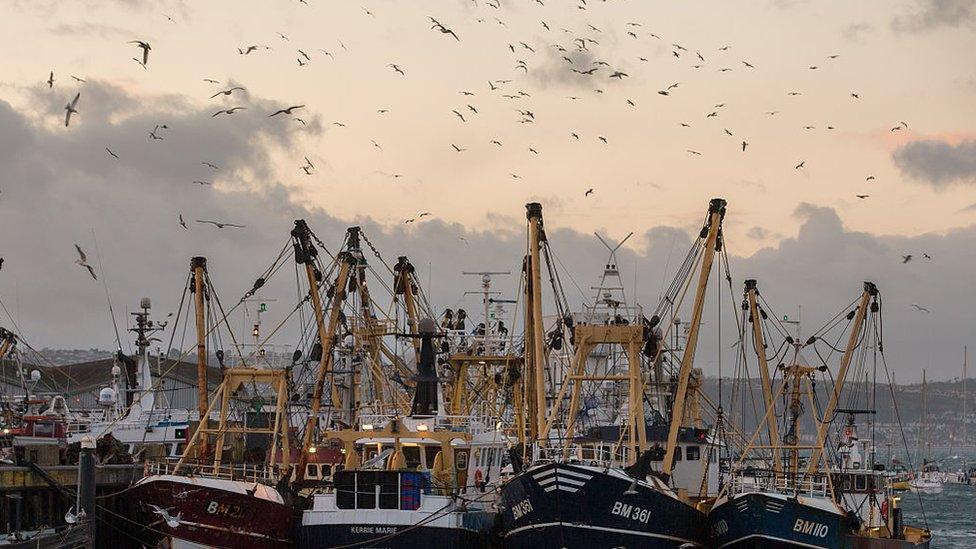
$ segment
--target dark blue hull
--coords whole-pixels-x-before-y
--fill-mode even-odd
[[[304,549],[323,549],[335,547],[382,549],[426,549],[435,547],[452,548],[481,548],[495,546],[491,542],[489,531],[478,531],[459,528],[413,527],[402,525],[335,524],[327,525],[303,526],[299,533],[297,547]]]
[[[706,545],[707,524],[705,515],[664,490],[638,483],[633,494],[624,494],[632,485],[631,479],[622,474],[564,464],[547,464],[529,469],[509,481],[502,489],[502,533],[505,547],[513,549],[640,548],[677,548],[689,543],[702,547]]]
[[[809,505],[802,504],[792,497],[785,498],[761,493],[750,493],[739,495],[712,508],[708,518],[714,538],[714,547],[724,549],[793,548],[815,548],[832,549],[850,546],[852,529],[851,521],[846,515]]]

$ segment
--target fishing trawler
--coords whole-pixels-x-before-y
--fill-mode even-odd
[[[360,428],[324,433],[324,438],[340,440],[346,459],[344,469],[333,474],[332,487],[313,493],[310,508],[304,512],[297,542],[298,547],[313,549],[338,545],[381,547],[485,547],[491,538],[503,455],[507,445],[507,437],[490,427],[471,422],[458,429],[457,417],[450,418],[439,412],[439,383],[435,368],[434,338],[437,326],[433,319],[420,320],[418,328],[422,344],[414,397],[409,417],[376,418],[384,423],[363,423]]]
[[[213,292],[206,270],[206,258],[196,257],[191,260],[191,274],[186,290],[194,296],[197,323],[198,399],[200,421],[179,460],[147,460],[146,476],[133,486],[132,493],[141,510],[142,535],[150,545],[164,544],[175,547],[245,547],[268,548],[291,542],[293,513],[277,485],[289,475],[291,454],[289,441],[288,380],[285,370],[243,367],[225,369],[222,382],[211,401],[207,389],[207,336],[226,320],[226,315],[217,326],[206,326],[205,319],[211,317],[205,307],[212,301]],[[228,454],[244,454],[245,446],[250,459],[237,459]],[[215,427],[208,419],[215,412],[219,418]],[[254,421],[254,416],[261,416],[265,421]],[[270,401],[270,411],[263,408]]]
[[[858,438],[853,415],[872,411],[837,407],[852,364],[858,379],[864,376],[869,351],[881,353],[881,346],[874,338],[879,307],[877,287],[866,281],[855,311],[839,315],[803,343],[789,336],[774,356],[784,377],[779,389],[773,390],[768,369],[766,334],[762,327],[770,317],[757,303],[758,290],[755,280],[747,281],[743,307],[752,325],[754,347],[759,363],[765,407],[764,417],[729,472],[730,476],[708,515],[715,547],[742,547],[903,548],[928,546],[929,532],[904,526],[897,498],[887,483],[883,464],[875,465],[873,445]],[[809,366],[799,353],[804,346],[814,346],[839,325],[837,319],[849,321],[850,333],[830,395],[822,414],[817,413],[816,374],[827,371],[827,365]],[[823,460],[830,425],[841,412],[849,416],[837,448],[838,461]],[[801,427],[807,402],[815,408],[806,421],[816,426],[813,443],[801,443]],[[776,403],[783,399],[787,402],[782,430],[778,424]]]
[[[178,457],[186,443],[190,432],[190,423],[197,420],[197,416],[188,410],[168,407],[159,396],[160,386],[151,369],[153,361],[149,351],[153,336],[166,328],[167,322],[150,320],[151,300],[145,296],[140,302],[140,311],[131,313],[135,318],[135,326],[129,330],[136,335],[137,355],[133,358],[118,351],[112,370],[110,383],[98,392],[98,409],[83,414],[70,410],[62,397],[52,399],[49,410],[68,419],[67,440],[69,444],[78,443],[87,436],[99,439],[109,434],[126,448],[127,452],[138,460],[143,456],[143,449],[160,446],[168,457]],[[123,390],[122,376],[129,390]]]
[[[657,547],[704,546],[707,540],[705,514],[698,505],[703,501],[687,496],[691,487],[696,495],[708,490],[709,481],[677,490],[673,482],[680,451],[695,458],[695,465],[705,465],[715,454],[707,449],[709,438],[705,430],[686,429],[688,392],[693,380],[693,359],[696,349],[706,286],[715,255],[722,250],[721,223],[725,213],[725,200],[711,200],[698,240],[663,303],[674,314],[680,305],[679,290],[700,269],[689,333],[676,377],[664,446],[650,446],[645,408],[647,379],[641,356],[653,370],[661,362],[664,338],[655,333],[660,316],[645,319],[638,310],[634,316],[618,314],[579,321],[563,315],[558,325],[547,333],[543,328],[541,294],[541,255],[550,256],[539,203],[527,205],[529,253],[526,258],[525,385],[523,390],[525,414],[519,429],[522,442],[512,457],[516,474],[502,489],[502,531],[507,548],[616,547]],[[616,425],[578,437],[576,431],[584,398],[583,387],[618,385],[623,406]],[[550,404],[546,388],[547,342],[560,342],[567,331],[575,352],[554,400]],[[590,359],[595,350],[607,357],[596,370]],[[658,367],[653,383],[668,385]],[[676,323],[667,322],[668,331]]]

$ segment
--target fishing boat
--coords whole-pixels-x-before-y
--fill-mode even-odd
[[[208,326],[205,319],[214,317],[206,306],[216,300],[207,272],[205,258],[196,257],[191,260],[189,280],[186,291],[193,294],[197,321],[198,400],[200,420],[180,459],[147,460],[146,475],[130,490],[141,511],[142,537],[151,545],[164,544],[171,547],[246,547],[269,548],[291,543],[293,513],[278,486],[290,473],[288,393],[289,380],[284,370],[252,367],[225,368],[220,386],[211,401],[207,388],[207,336],[226,320],[226,315],[217,325]],[[247,444],[251,459],[235,459],[233,449]],[[213,413],[219,418],[215,426],[208,419]],[[253,415],[260,415],[265,421],[253,421]],[[275,461],[274,455],[281,455],[281,462]]]
[[[541,204],[527,204],[529,249],[525,262],[525,363],[518,429],[521,443],[512,457],[516,475],[502,487],[502,530],[506,548],[641,547],[695,547],[707,544],[706,522],[700,499],[686,495],[691,488],[695,497],[709,485],[678,488],[673,484],[678,452],[709,458],[707,434],[687,430],[689,386],[693,383],[693,365],[706,287],[714,258],[722,249],[721,223],[725,213],[725,200],[715,199],[711,202],[700,234],[679,277],[663,301],[673,313],[681,303],[676,294],[699,268],[690,329],[675,380],[664,446],[650,444],[646,407],[647,385],[669,386],[659,367],[664,350],[658,328],[660,316],[645,319],[638,309],[633,315],[623,311],[580,318],[560,315],[559,324],[547,331],[543,327],[541,291],[542,256],[551,257],[543,225]],[[585,434],[577,431],[586,396],[595,387],[617,386],[620,406],[615,425]],[[573,349],[572,360],[550,400],[547,387],[547,359],[553,343],[561,344],[565,332]],[[565,302],[555,287],[556,303]],[[654,380],[648,373],[658,366]],[[592,361],[595,352],[603,358]]]
[[[311,507],[303,513],[297,543],[299,547],[314,549],[338,545],[405,548],[416,547],[486,547],[491,538],[496,514],[497,491],[507,437],[492,428],[471,422],[458,429],[456,418],[439,413],[439,382],[436,374],[434,339],[437,325],[432,319],[423,319],[418,326],[422,345],[414,398],[409,417],[377,419],[384,422],[361,424],[360,428],[323,433],[325,439],[341,441],[346,459],[343,470],[333,473],[332,486],[311,495]]]
[[[927,440],[928,424],[927,387],[926,370],[923,368],[922,391],[922,417],[918,433],[918,443],[916,451],[916,460],[920,459],[917,454],[924,449],[919,470],[912,473],[911,478],[908,484],[910,491],[928,494],[937,494],[941,493],[948,478],[947,473],[941,470],[937,462],[930,460],[927,456],[930,449]]]
[[[772,359],[778,362],[784,379],[774,391],[768,367],[766,321],[773,317],[759,306],[757,283],[751,279],[746,282],[743,308],[752,327],[754,348],[759,362],[765,412],[754,434],[742,450],[740,459],[730,467],[728,479],[708,515],[714,547],[750,547],[889,548],[928,547],[930,534],[925,530],[904,526],[897,498],[888,484],[883,466],[875,466],[873,445],[858,438],[853,414],[875,412],[837,407],[852,364],[856,379],[864,379],[868,350],[880,353],[881,346],[874,339],[879,308],[876,285],[866,281],[855,309],[839,316],[804,341],[787,335]],[[804,360],[800,350],[828,337],[832,340],[843,337],[836,319],[846,319],[851,327],[829,399],[821,414],[816,407],[816,374],[827,371],[828,365],[812,366]],[[842,412],[850,416],[837,447],[838,461],[824,459],[829,427]],[[813,442],[804,444],[801,431],[804,424],[814,426]],[[785,401],[785,412],[779,412],[775,403]],[[782,414],[784,424],[780,426],[776,417]],[[807,405],[814,407],[806,416]]]
[[[300,487],[306,501],[295,536],[295,545],[308,549],[341,545],[377,547],[487,546],[493,541],[503,461],[509,438],[503,431],[502,412],[505,373],[518,363],[503,323],[495,318],[490,283],[493,272],[480,272],[486,320],[469,333],[464,310],[444,315],[442,323],[420,316],[430,312],[412,264],[402,255],[392,267],[394,309],[403,311],[391,320],[375,307],[369,289],[368,267],[359,242],[369,242],[357,227],[349,230],[342,253],[345,258],[331,287],[338,304],[349,299],[344,344],[323,358],[318,371],[342,372],[325,380],[321,392],[330,396],[324,415],[311,413],[306,428],[306,446],[314,441],[340,449],[345,460],[326,483],[307,482],[300,460],[294,485]],[[322,325],[321,339],[327,339],[339,326],[331,315]],[[408,342],[400,352],[395,351],[398,340]],[[322,429],[310,418],[321,417]],[[299,255],[308,255],[303,244]]]
[[[80,443],[84,437],[91,436],[97,440],[109,435],[126,449],[136,460],[140,460],[147,454],[146,450],[157,447],[168,457],[179,457],[191,433],[190,424],[198,419],[198,415],[187,410],[169,407],[160,393],[161,385],[152,372],[153,358],[150,351],[151,341],[168,326],[165,321],[154,321],[150,318],[151,302],[147,296],[140,301],[140,310],[132,313],[136,324],[129,330],[135,334],[136,357],[126,356],[120,349],[116,354],[109,384],[98,391],[98,409],[86,411],[70,410],[62,397],[52,398],[49,409],[68,420],[67,440],[69,444]],[[160,364],[161,357],[156,357],[156,366]]]

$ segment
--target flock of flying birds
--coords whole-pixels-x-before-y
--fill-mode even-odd
[[[593,82],[595,94],[604,94],[605,90],[597,87],[601,81],[608,84],[631,77],[628,73],[596,57],[602,40],[606,35],[603,30],[589,23],[580,31],[551,27],[546,20],[540,20],[539,28],[556,58],[565,64],[564,70],[582,83]],[[532,107],[520,107],[530,101],[533,94],[518,88],[518,79],[536,68],[525,60],[536,55],[536,48],[523,40],[505,44],[505,48],[514,58],[513,75],[507,78],[488,79],[487,94],[517,103],[518,124],[535,124],[538,115]],[[703,53],[676,42],[668,43],[658,35],[645,29],[641,22],[626,22],[627,39],[669,48],[673,62],[688,62],[691,70],[711,69]],[[747,71],[758,71],[756,63],[743,59],[733,60],[732,45],[723,45],[711,56],[720,59],[721,65],[714,69],[721,73],[731,72],[734,67]],[[509,26],[499,15],[502,9],[500,0],[471,0],[477,9],[489,15],[474,18],[478,24]],[[464,99],[463,106],[451,108],[449,114],[463,124],[480,112],[471,98],[479,94],[469,89],[457,91]],[[300,116],[307,108],[305,104],[296,104],[277,109],[267,114],[267,118],[288,117],[305,127],[306,121]],[[446,23],[428,15],[429,30],[444,36],[451,43],[461,43],[463,38]],[[308,50],[334,59],[336,50],[295,48],[297,67],[302,69],[313,62]],[[131,60],[149,71],[151,44],[144,40],[132,40],[127,43],[142,52]],[[65,106],[65,126],[69,127],[72,115],[79,116],[80,91]],[[250,56],[274,48],[260,44],[247,44],[236,48],[238,56]],[[243,86],[237,85],[215,91],[208,99],[234,98],[237,92],[246,92]],[[245,106],[235,105],[213,111],[211,118],[230,116],[249,109]],[[672,82],[655,93],[668,99],[678,94],[682,82]],[[244,228],[244,225],[212,220],[194,220],[200,224],[209,224],[217,229]],[[400,62],[386,63],[386,68],[401,78],[408,78],[408,69]],[[727,103],[717,103],[708,108],[704,119],[718,119]],[[164,123],[147,133],[152,141],[164,139],[163,130],[169,129]],[[300,170],[309,177],[315,173],[315,165],[306,156]],[[87,263],[84,252],[76,245],[80,258],[76,263],[87,269],[94,279],[96,273]],[[750,144],[746,138],[738,137],[735,147],[746,155]],[[405,224],[413,223],[433,214],[422,212],[404,220]],[[467,152],[469,148],[451,141],[450,148],[458,155]],[[890,131],[909,131],[909,124],[900,120]],[[804,170],[807,163],[805,159],[797,159],[792,170]],[[575,0],[577,9],[584,12],[590,8],[585,0]],[[704,154],[700,149],[687,148],[686,153],[697,158]],[[290,37],[278,31],[277,36],[290,49]],[[605,135],[596,135],[595,139],[607,147],[611,143]],[[824,63],[835,62],[841,55],[831,54],[824,57]],[[492,138],[487,144],[499,148],[504,146],[500,139]],[[207,161],[200,163],[213,171],[219,170],[219,166]],[[861,101],[861,95],[851,90],[848,100]],[[363,7],[364,18],[376,18],[372,10]],[[734,140],[737,136],[730,128],[723,128],[723,133]],[[783,92],[789,97],[803,95],[798,89]],[[191,182],[203,186],[213,185],[210,180],[195,180]],[[183,215],[178,214],[179,226],[189,229]],[[55,76],[52,70],[46,83],[53,89]],[[810,64],[804,70],[823,70],[819,64]],[[596,191],[590,186],[582,196],[590,198]],[[567,138],[581,140],[580,132],[573,131]],[[120,156],[105,146],[110,157],[120,161]],[[854,195],[859,200],[869,199],[870,194],[860,193]],[[206,83],[219,86],[220,81],[204,77]],[[371,140],[372,146],[381,152],[384,148],[375,140]],[[649,64],[648,57],[640,56],[634,61]],[[529,154],[540,155],[537,147],[528,147]],[[347,124],[336,120],[331,124],[342,129]],[[629,107],[638,107],[633,99],[625,99]],[[908,263],[915,256],[904,255],[901,262]],[[765,111],[766,116],[775,117],[780,111]],[[817,126],[805,125],[803,131],[817,130]],[[511,179],[522,179],[518,173],[509,172]],[[341,40],[338,45],[344,52],[349,50]],[[864,181],[869,183],[877,178],[869,174]],[[691,122],[683,121],[679,127],[691,127]],[[395,180],[403,173],[386,174]],[[584,98],[573,95],[568,100],[578,101]],[[73,79],[82,84],[85,80],[72,75]],[[177,23],[171,16],[163,15],[170,22]],[[380,114],[388,113],[388,109],[377,109]],[[534,0],[536,4],[545,5],[544,0]],[[834,125],[827,125],[826,130],[835,130]],[[301,4],[308,4],[307,0],[296,0]]]

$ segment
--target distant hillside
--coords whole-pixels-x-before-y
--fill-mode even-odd
[[[963,419],[963,380],[931,382],[927,383],[927,413],[928,417],[927,440],[933,447],[976,445],[976,379],[968,379],[966,390],[968,395],[966,415]],[[874,408],[877,413],[873,416],[880,434],[879,443],[891,442],[896,445],[902,445],[897,429],[898,422],[895,416],[895,408],[892,404],[892,391],[887,384],[879,384],[875,387],[862,383],[847,383],[839,407],[862,409]],[[897,412],[910,446],[915,446],[923,411],[922,386],[918,384],[898,385],[894,390]],[[740,394],[734,417],[741,418],[747,432],[753,432],[758,419],[753,411],[753,397],[760,419],[765,411],[761,409],[762,398],[760,381],[754,378],[750,383],[752,390],[752,398],[744,383],[739,386]],[[717,378],[705,378],[704,389],[710,399],[717,401],[719,385]],[[723,379],[723,404],[730,416],[733,412],[729,409],[733,383],[732,379]],[[818,401],[822,407],[828,401],[830,386],[821,382],[817,387]],[[863,426],[868,420],[863,417],[858,420]],[[966,441],[961,440],[965,431]],[[851,395],[858,395],[852,401]]]

